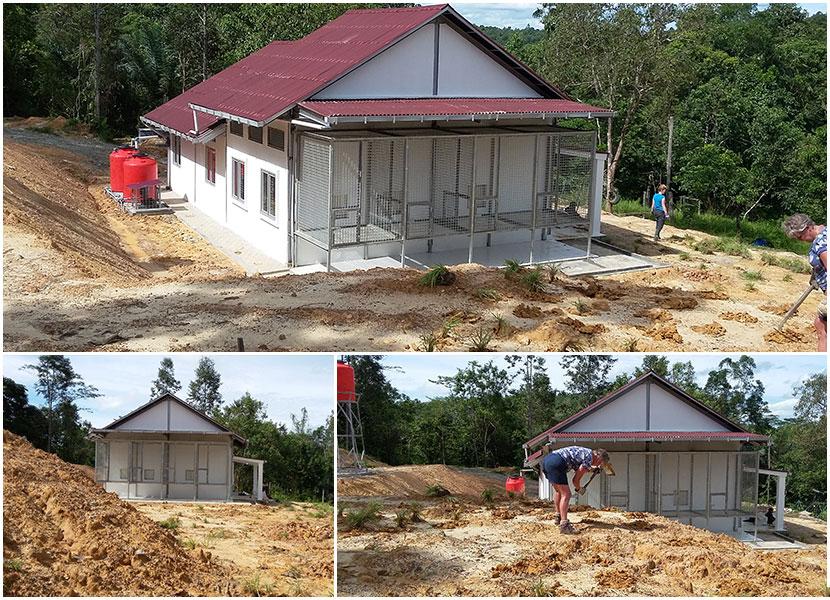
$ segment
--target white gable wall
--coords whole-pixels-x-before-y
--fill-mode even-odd
[[[214,432],[221,432],[222,429],[191,410],[172,400],[165,400],[130,418],[115,428],[122,431],[161,431]]]
[[[167,430],[167,406],[169,399],[156,404],[150,408],[130,418],[116,427],[119,430],[134,431],[138,430],[149,431],[162,431]]]
[[[496,97],[539,98],[538,93],[448,25],[434,23],[423,27],[316,94],[312,99],[366,99],[444,97]],[[434,88],[436,27],[439,31],[438,48],[438,89],[436,94]]]
[[[645,398],[646,390],[645,385],[640,385],[625,393],[620,397],[609,403],[564,429],[564,432],[636,431],[646,430],[646,402]]]
[[[657,431],[704,431],[721,432],[728,431],[728,429],[696,408],[681,400],[658,385],[651,385],[651,404],[650,430]]]
[[[200,416],[177,402],[168,400],[166,402],[170,404],[170,431],[191,431],[218,432],[222,431],[220,427],[206,420]]]

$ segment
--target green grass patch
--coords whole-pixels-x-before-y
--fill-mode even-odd
[[[764,281],[764,278],[761,272],[756,270],[748,270],[741,273],[741,278],[747,281]]]
[[[633,200],[621,200],[615,205],[614,205],[612,210],[613,214],[620,216],[630,216],[634,215],[638,216],[643,215],[651,215],[650,206],[643,206],[642,201]]]
[[[493,489],[489,488],[482,491],[481,496],[482,500],[486,503],[492,503],[495,497],[495,493]]]
[[[13,559],[8,559],[4,561],[4,567],[6,571],[20,572],[23,567],[23,563],[21,559],[15,558],[11,558]]]
[[[433,484],[426,487],[426,495],[432,497],[442,497],[449,496],[450,492],[442,486],[438,484]]]
[[[477,331],[472,334],[469,339],[471,351],[484,352],[489,350],[489,345],[492,340],[493,335],[492,332],[481,326]]]
[[[742,221],[740,228],[740,236],[737,231],[734,218],[727,216],[710,213],[697,214],[689,211],[683,211],[678,209],[671,213],[670,225],[683,229],[690,229],[700,231],[723,238],[735,239],[745,244],[750,244],[757,239],[764,239],[769,243],[771,248],[790,251],[805,256],[809,249],[809,244],[788,238],[784,232],[779,221],[772,220]]]
[[[427,287],[445,286],[450,284],[454,281],[455,277],[445,265],[435,265],[419,279],[420,285]]]
[[[159,526],[166,529],[175,531],[177,529],[181,526],[181,520],[177,517],[171,517],[162,521],[158,522]]]
[[[180,542],[182,546],[190,550],[192,550],[196,548],[197,547],[197,543],[192,539],[188,538],[188,539],[183,540]]]
[[[418,345],[417,350],[421,352],[433,352],[436,350],[439,339],[435,333],[430,332],[420,336]]]
[[[796,273],[803,274],[811,273],[811,268],[806,259],[770,252],[763,252],[760,258],[761,262],[766,265],[776,266]]]
[[[258,597],[263,596],[269,596],[273,595],[274,588],[273,584],[261,578],[261,577],[258,573],[257,575],[250,577],[243,582],[243,588],[249,595]]]

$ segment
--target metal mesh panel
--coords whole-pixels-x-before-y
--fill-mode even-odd
[[[358,142],[334,142],[333,147],[333,176],[332,217],[334,246],[400,240],[402,224],[405,140],[370,140]]]
[[[296,229],[326,247],[329,245],[329,187],[330,181],[329,144],[324,142],[303,136],[301,140],[301,154],[297,182],[296,215]]]
[[[498,184],[495,211],[487,223],[487,229],[477,227],[477,231],[502,231],[531,228],[532,222],[532,213],[534,136],[502,136],[499,145]]]
[[[550,227],[565,227],[584,226],[589,217],[592,169],[592,157],[594,138],[593,131],[582,134],[548,135],[539,136],[538,145],[539,168],[537,172],[537,226]]]

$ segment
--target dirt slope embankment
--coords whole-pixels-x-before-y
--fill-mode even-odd
[[[484,489],[493,489],[497,487],[491,480],[444,465],[404,465],[404,466],[372,468],[368,475],[339,478],[338,483],[338,496],[375,496],[418,497],[425,496],[428,487],[436,485],[441,486],[455,496],[465,496],[479,498]]]
[[[419,521],[398,525],[399,506],[387,506],[380,517],[358,529],[350,529],[343,518],[338,541],[338,592],[344,596],[746,596],[825,596],[826,548],[820,544],[805,550],[771,552],[754,550],[735,539],[647,513],[586,509],[570,514],[577,535],[562,535],[553,521],[552,504],[521,499],[487,506],[444,499],[418,504]]]
[[[33,448],[25,439],[4,430],[3,548],[4,558],[3,596],[124,596],[231,595],[234,590],[226,569],[203,550],[185,551],[170,533],[112,494],[107,493],[76,466],[64,462],[54,455]]]

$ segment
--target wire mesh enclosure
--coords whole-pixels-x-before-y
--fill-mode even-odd
[[[296,193],[295,235],[327,250],[352,246],[383,243],[400,243],[402,257],[406,240],[432,240],[468,235],[472,250],[474,234],[527,230],[548,233],[559,239],[589,237],[596,151],[595,133],[536,127],[478,128],[471,131],[420,129],[388,131],[301,133]]]

